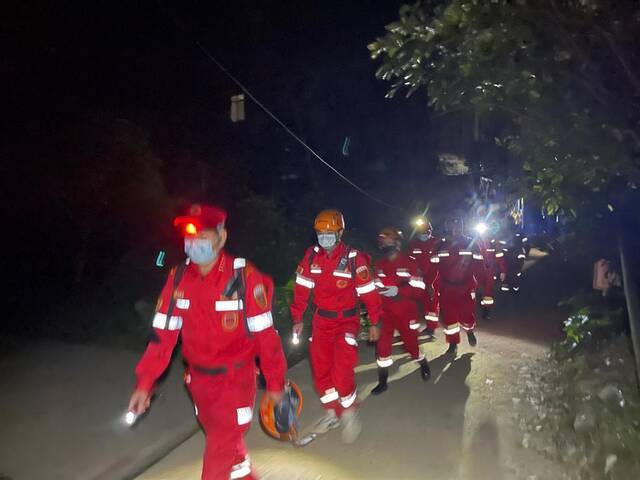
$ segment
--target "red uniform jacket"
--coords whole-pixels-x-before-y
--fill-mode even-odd
[[[492,279],[496,272],[500,274],[502,273],[507,274],[507,263],[504,251],[501,244],[495,240],[489,240],[478,238],[478,244],[484,259],[487,273],[492,281]]]
[[[357,306],[360,300],[365,304],[371,324],[376,325],[380,316],[381,306],[381,299],[375,288],[374,281],[370,271],[370,260],[367,255],[340,242],[330,254],[318,246],[310,247],[306,252],[296,271],[296,282],[294,290],[294,297],[290,309],[293,322],[300,323],[308,304],[309,295],[313,290],[313,302],[317,308],[334,311],[347,311]]]
[[[286,363],[279,336],[273,327],[271,304],[273,289],[272,279],[241,258],[235,258],[222,250],[214,267],[205,277],[201,276],[197,265],[189,263],[173,295],[176,301],[171,317],[167,319],[167,311],[173,288],[175,269],[171,272],[159,299],[153,323],[156,339],[151,341],[136,368],[137,388],[149,391],[167,366],[179,335],[182,334],[182,354],[188,364],[206,369],[224,367],[229,369],[241,362],[253,362],[256,355],[260,358],[260,367],[265,377],[268,391],[281,391],[284,386]],[[229,299],[222,294],[234,276],[234,267],[244,274],[245,291],[244,299],[236,293]]]
[[[441,290],[448,287],[463,287],[473,290],[479,285],[489,293],[493,281],[487,274],[484,259],[477,244],[467,237],[461,236],[450,239],[444,238],[440,241],[429,262],[434,267],[425,278],[425,282],[429,284],[433,282],[437,276],[440,281]]]
[[[395,297],[387,297],[381,296],[383,309],[388,306],[394,305],[403,301],[408,301],[415,304],[414,300],[421,300],[424,296],[425,289],[426,285],[419,273],[416,261],[404,253],[400,252],[393,260],[385,257],[376,262],[376,286],[381,289],[392,286],[398,287],[398,295]]]
[[[430,261],[432,255],[438,244],[441,240],[440,238],[432,237],[425,242],[415,238],[410,242],[408,252],[411,257],[415,258],[419,269],[422,275],[425,275],[432,268]]]

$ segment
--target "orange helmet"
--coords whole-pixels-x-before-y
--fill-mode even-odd
[[[337,233],[345,229],[344,217],[340,211],[330,209],[321,211],[316,217],[314,223],[314,229],[317,231],[328,231]]]
[[[381,230],[378,235],[378,239],[379,241],[384,238],[389,238],[397,242],[401,242],[403,238],[402,232],[392,227],[386,227]]]
[[[288,379],[283,398],[281,402],[276,404],[267,393],[263,394],[260,405],[260,423],[266,434],[275,439],[282,441],[296,440],[298,433],[298,422],[303,406],[303,398],[299,387],[292,381]]]

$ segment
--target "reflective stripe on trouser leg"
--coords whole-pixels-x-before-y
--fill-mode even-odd
[[[355,390],[348,395],[340,398],[340,403],[343,409],[347,409],[352,406],[355,402],[357,395],[357,394],[356,390]]]
[[[251,463],[249,455],[245,455],[245,459],[240,462],[233,465],[229,478],[232,480],[247,478],[251,473]]]
[[[333,366],[332,373],[338,393],[340,394],[340,402],[341,408],[348,408],[353,405],[355,398],[356,386],[354,369],[358,362],[358,347],[350,344],[343,340],[346,334],[356,335],[360,327],[358,317],[353,317],[344,325],[340,325],[336,330],[336,340],[333,344],[334,349]]]
[[[469,295],[468,299],[463,305],[464,309],[461,313],[460,322],[460,326],[466,331],[473,331],[476,325],[475,312],[476,307],[476,303],[475,299],[473,295]]]

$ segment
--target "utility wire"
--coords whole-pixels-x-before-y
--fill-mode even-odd
[[[355,183],[343,174],[327,161],[311,147],[306,143],[282,121],[251,93],[224,65],[219,62],[199,40],[194,39],[195,43],[205,56],[210,60],[226,75],[257,105],[283,129],[290,135],[308,151],[344,181],[354,188],[359,192],[373,201],[389,208],[401,210],[400,208],[384,201],[376,197]]]
[[[344,181],[366,197],[375,202],[391,209],[402,210],[401,208],[384,201],[376,197],[358,185],[343,174],[327,161],[297,135],[282,121],[261,102],[218,60],[211,53],[199,40],[189,33],[187,29],[164,7],[160,1],[160,9],[167,13],[176,26],[187,34],[206,57],[211,61],[228,77],[257,105],[283,129],[308,151]]]

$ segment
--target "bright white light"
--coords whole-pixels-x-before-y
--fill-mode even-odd
[[[488,227],[485,222],[480,222],[474,226],[477,233],[481,234],[481,235],[487,232],[488,228]]]
[[[129,426],[133,425],[137,419],[138,415],[133,412],[129,411],[125,414],[124,419],[125,423]]]
[[[292,343],[293,345],[297,345],[301,342],[300,341],[298,334],[294,333],[293,334],[292,339]]]
[[[424,224],[426,223],[424,218],[422,217],[418,217],[414,219],[414,224],[419,227],[426,225]]]

